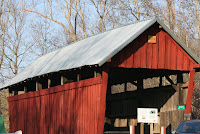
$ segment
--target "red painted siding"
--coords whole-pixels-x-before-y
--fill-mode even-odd
[[[132,42],[126,47],[113,57],[111,61],[111,65],[114,67],[119,66],[117,67],[132,68],[138,68],[159,69],[178,70],[185,71],[190,71],[193,67],[193,65],[197,64],[187,53],[187,52],[182,49],[166,32],[160,29],[159,29],[158,25],[155,24],[147,30]],[[156,42],[155,44],[151,43],[148,43],[148,35],[151,35],[156,36]]]
[[[93,134],[97,132],[97,130],[100,108],[101,88],[102,86],[101,81],[102,77],[94,78],[68,84],[62,85],[39,91],[31,92],[25,94],[14,96],[8,98],[9,104],[10,129],[10,132],[14,132],[18,130],[22,130],[24,134],[31,134],[35,133],[40,134]]]

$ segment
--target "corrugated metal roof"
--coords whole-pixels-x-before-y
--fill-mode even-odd
[[[180,44],[182,48],[186,50],[189,55],[198,63],[200,63],[200,59],[188,48],[186,46],[179,38],[175,36],[171,30],[158,19],[156,17],[150,20],[142,21],[137,23],[131,24],[121,27],[108,31],[83,39],[72,44],[62,48],[49,53],[37,59],[20,73],[11,80],[4,85],[1,89],[20,82],[26,80],[26,79],[53,72],[75,68],[87,65],[97,65],[101,66],[102,65],[135,39],[147,29],[155,23],[158,22],[163,28],[166,31]]]

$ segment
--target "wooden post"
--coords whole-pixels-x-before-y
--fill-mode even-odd
[[[144,134],[144,123],[141,123],[140,126],[140,134]]]
[[[159,85],[159,87],[162,87],[162,82],[163,78],[164,77],[160,76]]]
[[[27,93],[28,91],[26,86],[24,86],[24,92]]]
[[[166,134],[166,127],[163,127],[162,125],[161,130],[161,134]]]
[[[9,90],[9,97],[12,96],[12,91],[9,87],[8,92]]]
[[[194,79],[195,73],[195,69],[194,69],[190,71],[189,78],[188,92],[187,95],[186,107],[185,114],[186,114],[190,115],[191,113],[191,106],[193,93],[194,85]]]
[[[48,79],[48,88],[52,87],[51,86],[51,79]]]
[[[106,96],[108,81],[108,73],[110,68],[110,64],[109,63],[105,63],[103,66],[102,77],[101,89],[99,101],[100,106],[99,107],[98,125],[97,126],[97,134],[102,134],[104,129],[104,120],[105,116],[106,104]]]
[[[177,83],[183,83],[183,73],[181,72],[180,71],[177,75]]]
[[[153,123],[150,123],[150,134],[153,134]]]
[[[77,77],[77,81],[80,81],[80,74],[78,72]]]
[[[98,72],[94,71],[94,77],[97,77],[97,73]]]
[[[42,90],[42,84],[38,82],[36,82],[36,91]]]
[[[64,85],[67,81],[69,79],[65,78],[67,77],[61,76],[61,85]]]
[[[18,95],[18,91],[16,90],[14,90],[14,95]]]
[[[143,100],[142,96],[143,92],[143,78],[139,78],[137,81],[137,96],[136,97],[138,101],[138,107],[143,107],[142,98]]]
[[[135,134],[135,127],[136,126],[132,125],[130,127],[130,134]]]

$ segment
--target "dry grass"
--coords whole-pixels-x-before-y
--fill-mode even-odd
[[[8,106],[8,100],[7,102],[8,92],[6,91],[1,91],[0,94],[0,100],[1,104],[0,102],[0,108],[3,114],[4,122],[5,127],[7,132],[9,132],[9,121]]]

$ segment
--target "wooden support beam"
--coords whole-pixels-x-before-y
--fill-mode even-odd
[[[144,123],[141,123],[140,126],[140,134],[144,134]]]
[[[27,93],[28,91],[27,87],[25,85],[24,87],[24,92]]]
[[[63,85],[67,83],[68,79],[66,77],[62,76],[61,77],[61,85]]]
[[[137,89],[144,89],[144,86],[142,85],[144,85],[142,77],[141,79],[140,77],[137,81]]]
[[[153,127],[153,123],[150,123],[150,134],[153,134],[153,129],[154,131]]]
[[[174,83],[169,77],[167,74],[166,76],[165,76],[168,81],[173,85]]]
[[[38,82],[36,82],[36,91],[42,90],[42,84]]]
[[[177,83],[183,83],[183,73],[181,72],[180,71],[177,75]]]
[[[187,88],[189,83],[188,82],[180,84],[180,87],[183,88]]]
[[[192,99],[193,95],[194,83],[195,69],[194,69],[190,71],[189,76],[189,80],[188,91],[187,96],[186,107],[185,114],[191,114],[191,109]]]
[[[162,87],[162,84],[163,78],[164,77],[160,76],[159,83],[159,87]]]
[[[14,95],[18,95],[18,90],[14,90]]]
[[[9,96],[12,96],[12,92],[11,88],[8,88],[9,94]]]
[[[142,96],[144,87],[143,88],[144,83],[143,85],[143,79],[141,78],[140,77],[137,81],[137,98],[136,96],[138,103],[138,107],[143,107],[143,105],[142,98],[143,100]]]
[[[179,91],[179,87],[177,85],[173,84],[172,83],[172,87],[176,90],[177,93]]]
[[[77,76],[77,81],[80,81],[80,73],[78,73]]]
[[[51,79],[48,79],[48,88],[52,87],[51,86]]]
[[[97,77],[97,73],[98,72],[94,71],[94,77]]]
[[[110,64],[109,63],[105,63],[103,66],[102,76],[102,80],[101,89],[99,101],[100,106],[99,107],[99,112],[97,128],[97,134],[102,134],[104,129],[104,120],[105,116],[106,104],[106,95],[108,83],[108,73],[110,68]]]

